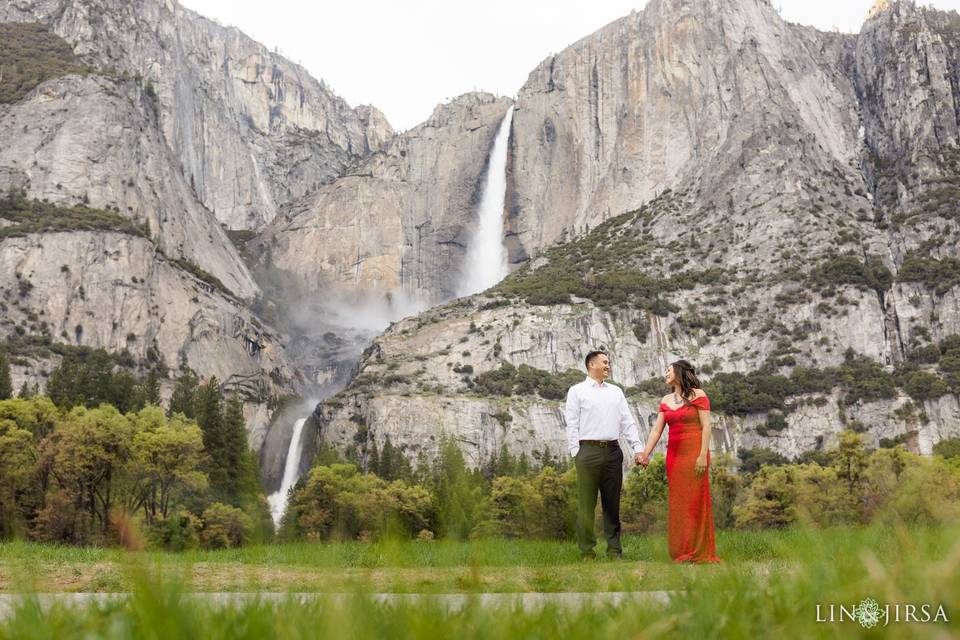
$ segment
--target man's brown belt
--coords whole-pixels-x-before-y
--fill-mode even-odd
[[[580,440],[579,443],[581,446],[586,445],[591,445],[605,447],[610,447],[619,446],[619,440],[612,440],[608,441],[604,440]]]

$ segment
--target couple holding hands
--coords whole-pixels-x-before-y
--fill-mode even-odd
[[[697,378],[693,366],[685,360],[679,360],[666,367],[665,382],[673,391],[663,397],[658,408],[657,420],[644,446],[622,390],[606,381],[610,371],[609,357],[603,351],[591,351],[585,358],[587,378],[569,389],[566,400],[565,417],[569,450],[575,461],[578,493],[577,542],[582,559],[595,558],[594,516],[598,491],[600,496],[608,557],[622,558],[619,511],[623,474],[623,454],[619,441],[621,435],[630,443],[636,464],[646,467],[665,426],[669,426],[666,462],[668,489],[668,549],[674,562],[720,563],[716,553],[713,516],[709,485],[710,403]]]

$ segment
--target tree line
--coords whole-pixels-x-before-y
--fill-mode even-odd
[[[437,459],[385,480],[354,462],[337,461],[334,452],[325,451],[311,471],[291,491],[289,505],[279,533],[280,538],[317,540],[368,539],[389,535],[425,538],[448,537],[460,539],[491,537],[572,539],[576,514],[575,470],[554,461],[535,469],[520,464],[508,452],[501,452],[497,466],[469,470],[457,443],[444,438]],[[710,477],[716,525],[721,528],[752,529],[866,524],[874,521],[936,524],[960,520],[960,439],[946,440],[937,445],[934,456],[918,456],[899,446],[869,450],[860,434],[845,430],[833,450],[810,453],[793,462],[766,450],[742,450],[737,463],[730,455],[716,455]],[[664,456],[657,454],[647,469],[634,468],[625,479],[621,515],[626,532],[647,533],[664,531],[667,520],[667,483]]]
[[[166,411],[160,407],[159,380],[155,370],[139,380],[126,370],[115,370],[109,354],[97,350],[67,355],[49,377],[46,396],[25,387],[13,398],[8,366],[0,361],[0,506],[0,538],[18,537],[73,544],[120,544],[137,547],[147,544],[168,548],[235,546],[253,540],[268,540],[274,534],[268,506],[259,484],[257,459],[247,444],[242,402],[236,394],[226,394],[215,376],[202,383],[192,371],[183,370],[176,380],[174,394]]]
[[[149,545],[162,548],[225,547],[275,539],[268,507],[258,481],[257,459],[247,446],[241,399],[225,393],[215,377],[203,382],[189,369],[179,372],[167,409],[160,408],[157,382],[149,374],[140,379],[114,368],[104,353],[68,354],[50,377],[47,396],[25,388],[14,398],[7,367],[0,365],[0,536],[75,544]],[[282,540],[367,540],[387,536],[463,539],[489,537],[572,539],[576,510],[575,473],[568,463],[545,455],[514,457],[506,448],[478,468],[469,467],[456,441],[442,437],[438,456],[429,460],[422,452],[414,460],[387,438],[379,445],[358,416],[358,440],[342,454],[322,447],[311,470],[291,489],[288,508],[276,537]],[[832,451],[809,452],[793,462],[768,450],[740,450],[737,461],[726,455],[715,456],[710,475],[716,524],[721,528],[754,529],[800,525],[822,526],[895,521],[924,524],[955,522],[960,516],[960,439],[948,439],[936,445],[933,456],[917,456],[891,441],[878,450],[867,449],[860,433],[845,431]],[[647,470],[633,469],[625,479],[622,514],[625,531],[660,532],[666,524],[667,485],[663,457],[655,457]]]

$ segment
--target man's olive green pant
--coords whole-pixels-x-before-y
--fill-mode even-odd
[[[623,474],[623,454],[619,445],[611,447],[586,444],[582,444],[575,458],[578,497],[577,542],[581,555],[593,555],[596,542],[594,529],[595,509],[599,490],[603,516],[603,525],[608,555],[622,555],[620,535],[621,527],[619,514]]]

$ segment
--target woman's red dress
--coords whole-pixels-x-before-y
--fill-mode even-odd
[[[701,449],[702,431],[697,409],[710,410],[709,398],[702,396],[675,410],[662,402],[659,408],[669,428],[666,461],[666,469],[668,484],[668,541],[669,553],[675,562],[715,563],[720,561],[716,554],[713,517],[708,472],[697,475],[695,465]],[[709,450],[706,456],[709,470]]]

